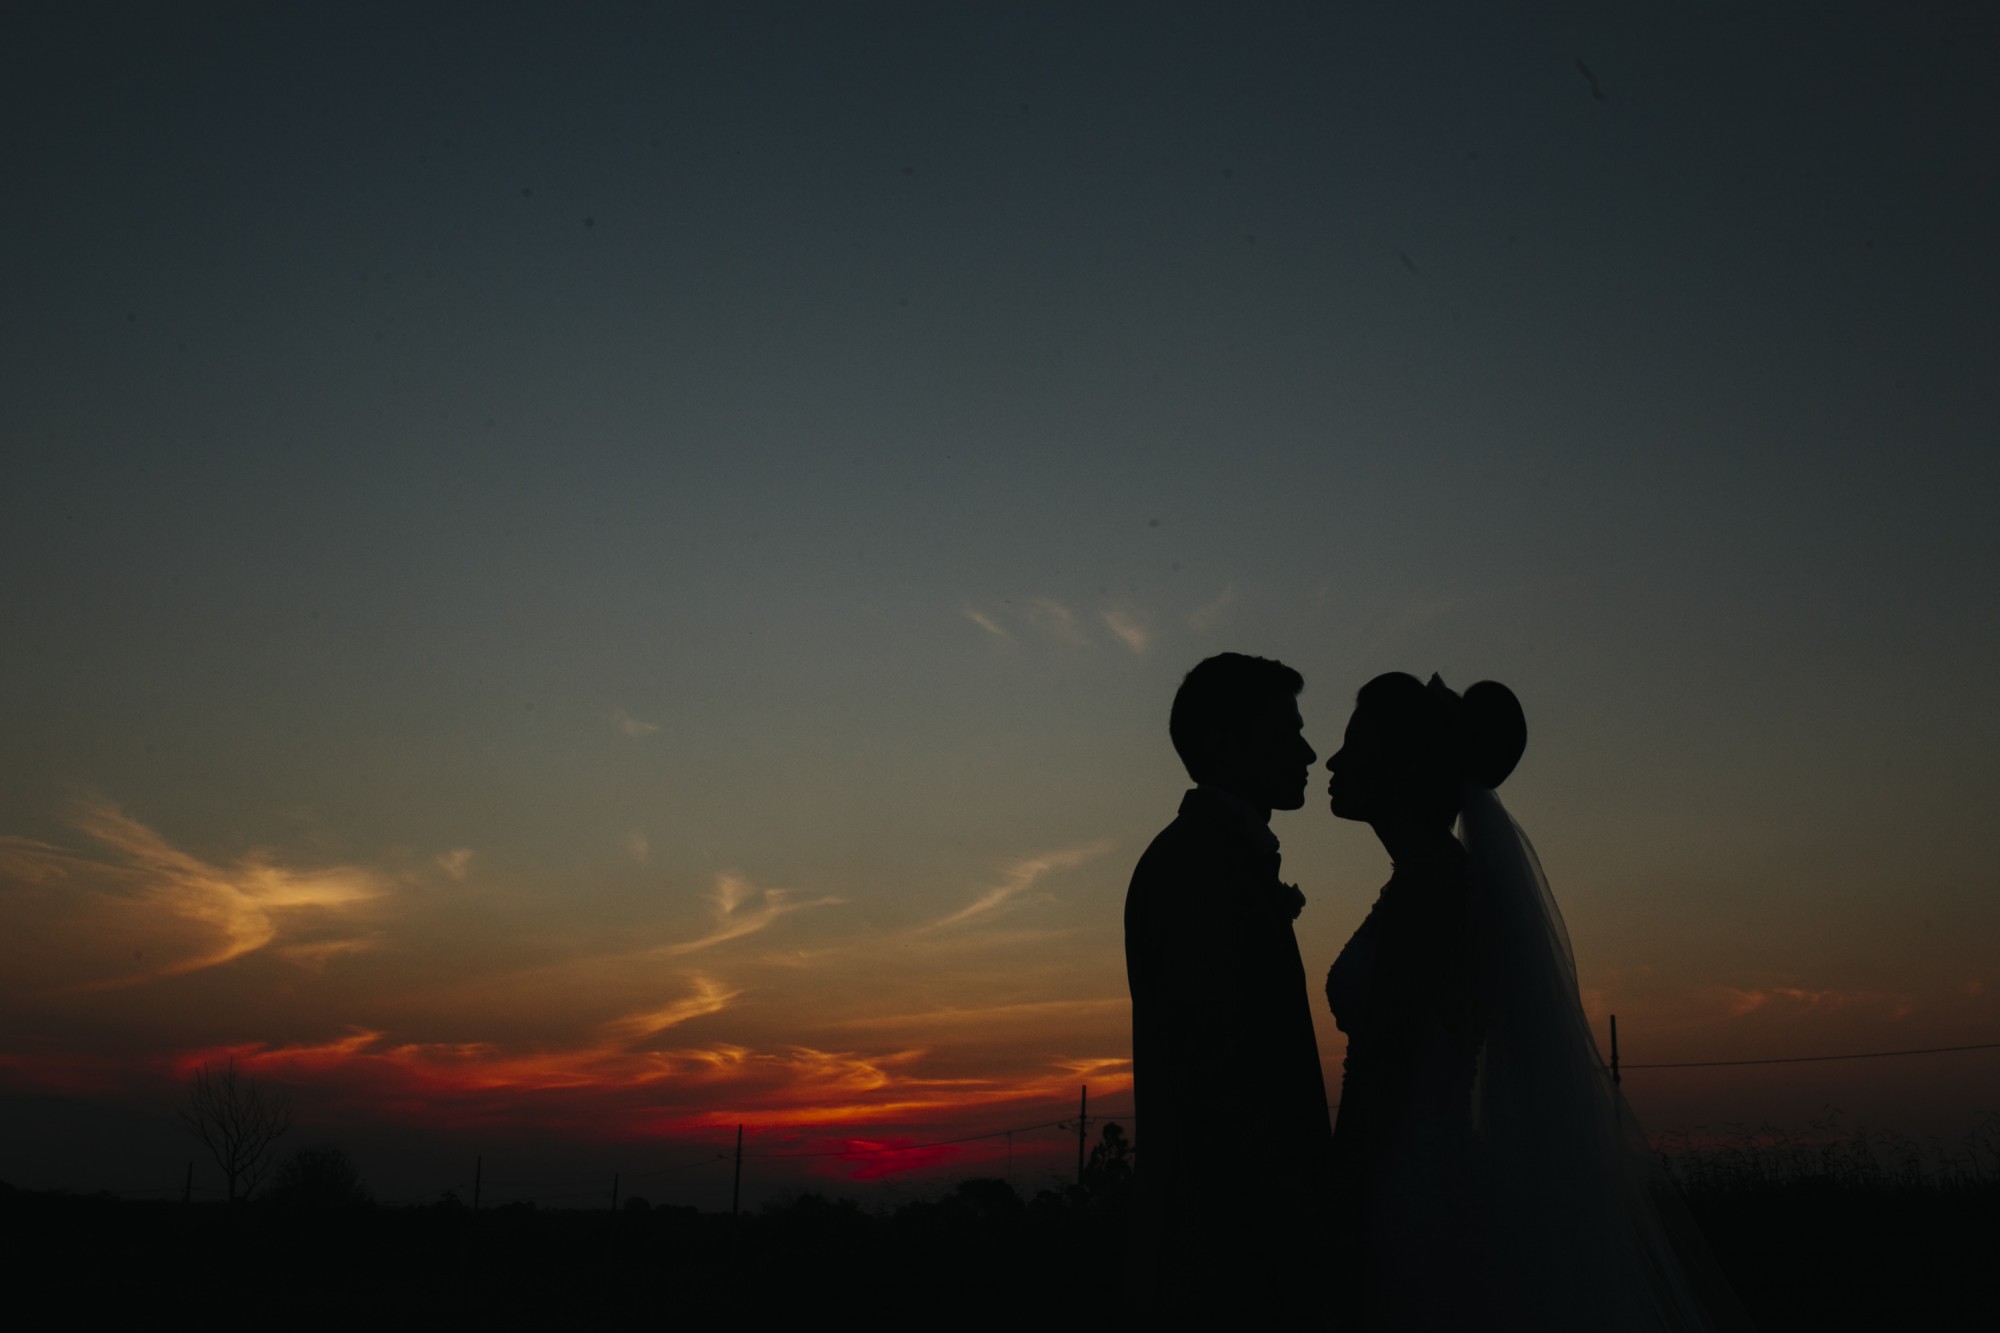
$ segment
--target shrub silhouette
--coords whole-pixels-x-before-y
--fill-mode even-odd
[[[278,1163],[264,1197],[270,1202],[281,1206],[316,1208],[357,1206],[371,1201],[357,1165],[345,1150],[335,1145],[308,1145],[296,1149]]]

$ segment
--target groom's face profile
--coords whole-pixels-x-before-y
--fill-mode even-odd
[[[1214,783],[1258,805],[1275,810],[1301,809],[1317,755],[1303,734],[1303,721],[1294,700],[1286,697],[1250,711],[1224,735]]]

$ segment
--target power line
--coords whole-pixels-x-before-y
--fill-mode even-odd
[[[631,1173],[629,1178],[634,1181],[711,1165],[729,1160],[728,1153],[717,1151],[700,1159],[678,1165],[657,1168],[647,1171]]]
[[[1651,1063],[1624,1063],[1621,1067],[1626,1070],[1653,1069],[1672,1069],[1768,1065],[1881,1058],[2000,1049],[2000,1042],[1966,1045],[1889,1051],[1795,1057],[1783,1057],[1755,1059]]]

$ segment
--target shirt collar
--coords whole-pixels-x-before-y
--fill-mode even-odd
[[[1208,784],[1199,784],[1188,795],[1202,793],[1227,814],[1226,822],[1259,850],[1277,854],[1280,849],[1279,840],[1255,808],[1238,796],[1219,787]]]

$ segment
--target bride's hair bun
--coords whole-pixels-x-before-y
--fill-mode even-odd
[[[1517,698],[1507,686],[1491,680],[1474,683],[1461,694],[1456,723],[1465,777],[1482,788],[1497,788],[1512,773],[1524,753],[1526,742],[1525,715]]]
[[[1371,679],[1356,696],[1357,718],[1365,714],[1374,719],[1385,749],[1382,762],[1414,777],[1427,793],[1421,800],[1456,810],[1466,781],[1489,789],[1498,787],[1514,770],[1526,747],[1526,726],[1522,708],[1510,688],[1493,681],[1480,681],[1459,695],[1434,674],[1427,684],[1408,674],[1393,671]]]

